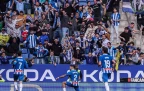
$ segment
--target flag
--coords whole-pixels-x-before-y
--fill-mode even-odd
[[[120,51],[118,50],[116,54],[116,63],[115,70],[117,71],[119,67],[119,63],[120,55]]]
[[[134,11],[131,4],[130,0],[123,0],[123,2],[122,11],[125,12],[134,13]]]

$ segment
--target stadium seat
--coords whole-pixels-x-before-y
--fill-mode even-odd
[[[94,2],[94,0],[93,0],[89,0],[87,1]]]
[[[79,2],[79,6],[83,6],[82,5],[86,6],[87,4],[87,2]]]
[[[10,59],[9,62],[10,65],[14,59]]]
[[[26,59],[28,58],[28,54],[22,54],[22,56],[25,60]]]
[[[79,2],[84,1],[82,2],[87,2],[87,0],[79,0]]]
[[[27,49],[24,48],[22,49],[21,50],[23,54],[27,54],[28,53]]]

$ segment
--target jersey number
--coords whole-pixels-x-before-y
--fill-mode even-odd
[[[77,75],[74,75],[74,81],[78,80],[77,79]]]
[[[19,62],[19,69],[21,69],[22,63],[23,62]]]
[[[106,68],[110,68],[110,60],[104,60]]]

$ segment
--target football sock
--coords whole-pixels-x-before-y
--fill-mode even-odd
[[[105,87],[106,91],[110,91],[108,83],[109,82],[105,82]]]
[[[15,89],[18,90],[17,82],[14,82]]]
[[[21,82],[19,86],[20,87],[20,91],[22,91],[22,88],[23,86]]]
[[[66,91],[66,88],[63,88],[63,91]]]

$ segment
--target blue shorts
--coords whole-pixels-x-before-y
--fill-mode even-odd
[[[24,80],[24,75],[22,74],[14,74],[14,81],[19,81],[17,80],[22,81]]]
[[[73,86],[71,82],[67,81],[66,84],[67,86],[72,87],[76,90],[74,91],[80,91],[79,88],[79,86]]]
[[[111,73],[103,73],[102,80],[103,78],[103,82],[108,82],[108,80],[111,76]]]

